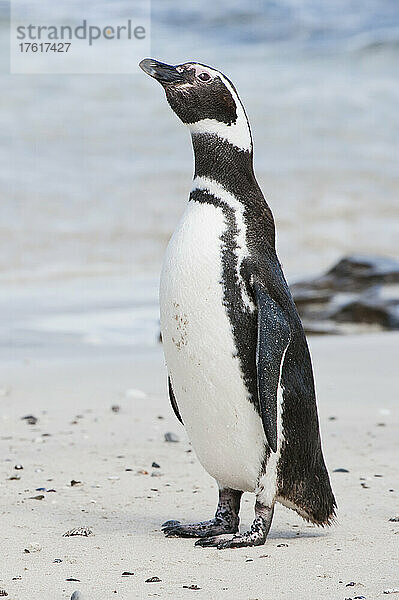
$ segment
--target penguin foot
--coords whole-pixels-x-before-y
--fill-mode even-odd
[[[167,537],[192,537],[205,538],[227,534],[233,534],[238,531],[239,521],[239,511],[242,492],[228,488],[219,487],[219,498],[218,505],[215,516],[213,519],[197,523],[184,525],[177,521],[172,520],[164,523],[161,528],[164,533]]]
[[[256,546],[263,545],[266,540],[266,536],[263,532],[255,533],[251,530],[242,534],[235,535],[232,537],[219,536],[202,539],[200,539],[195,542],[195,546],[208,547],[215,547],[219,549],[235,548]]]
[[[208,547],[215,547],[219,549],[247,547],[264,545],[271,525],[274,509],[274,505],[270,508],[264,507],[257,503],[256,506],[256,516],[251,526],[250,530],[244,533],[235,535],[233,537],[217,536],[200,539],[195,542],[195,546]]]
[[[161,528],[166,537],[191,537],[206,538],[212,536],[218,536],[229,533],[236,533],[238,530],[238,518],[235,519],[225,520],[216,517],[210,520],[192,524],[182,524],[178,521],[168,521],[163,524]]]

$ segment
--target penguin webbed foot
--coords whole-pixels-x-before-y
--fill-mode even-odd
[[[238,519],[233,521],[226,521],[216,517],[210,520],[191,524],[182,524],[178,521],[166,521],[161,527],[162,530],[167,537],[190,537],[207,538],[211,536],[219,536],[223,534],[234,533],[238,532]]]
[[[265,543],[271,524],[274,510],[274,506],[269,509],[264,509],[262,506],[262,514],[259,514],[259,506],[257,506],[258,511],[249,531],[226,538],[225,536],[216,536],[198,540],[195,543],[196,546],[207,547],[215,547],[219,549],[259,546]]]
[[[266,540],[266,536],[264,532],[253,533],[252,529],[244,533],[235,535],[231,537],[220,536],[210,537],[204,539],[200,539],[195,542],[195,546],[208,547],[215,547],[219,549],[236,548],[258,546],[263,545]]]

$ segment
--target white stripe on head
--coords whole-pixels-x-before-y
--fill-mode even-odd
[[[236,105],[237,117],[236,122],[229,125],[215,119],[206,118],[196,122],[187,124],[192,134],[215,134],[222,139],[227,141],[241,150],[252,151],[252,138],[249,123],[243,106],[239,98],[237,93],[227,78],[218,71],[211,68],[193,63],[195,70],[209,73],[213,77],[219,77],[220,79],[231,94]]]

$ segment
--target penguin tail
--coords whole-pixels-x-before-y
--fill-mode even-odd
[[[280,503],[289,508],[296,511],[303,519],[314,524],[322,527],[334,525],[337,521],[336,516],[337,504],[330,483],[329,477],[322,456],[319,456],[318,464],[315,465],[306,472],[302,472],[302,476],[298,478],[288,478],[280,482],[277,499]]]
[[[283,505],[288,508],[295,511],[306,521],[321,527],[331,526],[337,524],[337,519],[336,515],[337,505],[334,497],[331,492],[332,497],[318,497],[316,503],[305,500],[298,495],[295,497],[291,496],[290,498],[280,495],[277,496],[276,500]]]

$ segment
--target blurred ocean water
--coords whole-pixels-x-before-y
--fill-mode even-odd
[[[303,0],[192,2],[179,3],[168,0],[152,0],[152,56],[172,64],[194,59],[219,68],[235,82],[250,117],[255,143],[255,163],[258,179],[275,216],[280,257],[289,279],[325,269],[341,255],[352,251],[393,255],[398,253],[399,191],[398,153],[399,137],[399,6],[397,0]],[[8,8],[0,2],[0,75],[2,92],[0,102],[0,281],[5,291],[18,287],[45,290],[52,285],[91,279],[99,280],[98,290],[109,287],[109,281],[156,280],[164,248],[183,209],[191,186],[192,157],[188,133],[168,108],[161,87],[141,74],[127,76],[71,75],[25,76],[8,74]],[[128,17],[131,0],[104,2],[106,15]],[[101,3],[88,0],[84,10],[101,10]],[[44,0],[51,15],[58,4]],[[152,284],[148,298],[156,308]]]

